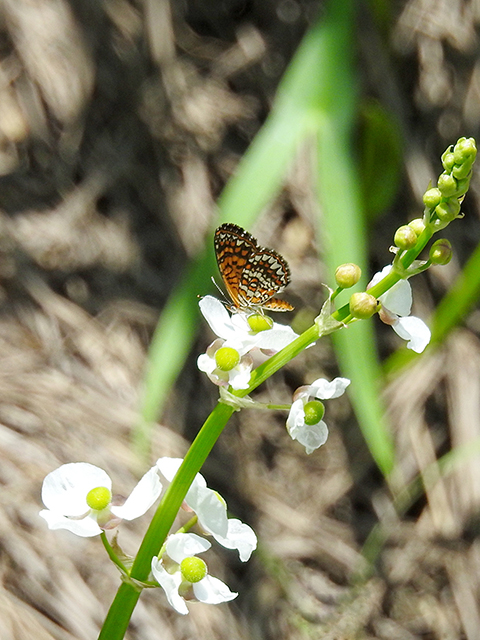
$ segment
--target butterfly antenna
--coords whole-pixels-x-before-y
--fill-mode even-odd
[[[224,304],[226,308],[229,308],[230,306],[228,301],[224,293],[220,287],[215,280],[213,276],[211,276],[211,280],[217,289],[221,296],[223,304]]]

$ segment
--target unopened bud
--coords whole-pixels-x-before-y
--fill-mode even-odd
[[[453,151],[453,147],[452,145],[448,147],[444,153],[441,158],[444,169],[447,173],[450,173],[455,163],[455,159]]]
[[[427,208],[433,209],[440,203],[442,198],[442,194],[439,188],[431,188],[426,191],[423,197],[423,202]]]
[[[335,279],[338,286],[344,289],[349,288],[357,284],[361,276],[361,270],[359,266],[353,263],[346,263],[341,265],[336,269],[335,274]]]
[[[431,246],[429,255],[430,259],[433,264],[444,265],[448,264],[452,257],[453,253],[451,243],[446,239],[439,239]]]
[[[450,222],[456,218],[460,212],[460,204],[457,199],[452,199],[448,202],[443,202],[438,205],[435,209],[435,213],[439,219],[443,222]]]
[[[365,292],[353,293],[350,298],[349,305],[349,309],[352,316],[359,319],[367,319],[374,315],[378,308],[378,302],[375,297]]]
[[[443,197],[449,198],[457,193],[458,188],[457,183],[455,179],[451,174],[443,173],[439,176],[437,184],[440,191]]]
[[[466,161],[471,161],[472,164],[475,159],[477,152],[475,141],[473,138],[467,138],[469,139],[463,137],[459,139],[455,145],[453,153],[454,155],[455,164],[459,165]]]
[[[402,250],[406,250],[410,249],[414,247],[417,241],[417,236],[414,230],[408,225],[403,225],[397,229],[394,238],[394,242],[396,246]]]
[[[463,162],[461,165],[455,165],[452,170],[452,174],[457,181],[462,180],[466,178],[470,175],[473,163],[473,160]],[[457,184],[457,192],[458,190],[458,182]]]
[[[408,226],[411,227],[414,231],[417,237],[421,235],[421,234],[425,229],[425,224],[422,218],[416,218],[408,223]]]

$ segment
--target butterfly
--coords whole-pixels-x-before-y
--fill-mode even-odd
[[[228,293],[232,301],[234,310],[241,311],[256,311],[266,309],[274,311],[290,311],[295,308],[286,301],[273,297],[282,291],[290,283],[290,271],[287,262],[280,254],[273,250],[259,246],[257,240],[247,231],[233,223],[224,223],[216,229],[214,237],[214,247],[219,270]]]

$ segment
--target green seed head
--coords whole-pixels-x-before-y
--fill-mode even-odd
[[[248,323],[252,331],[256,333],[261,331],[270,330],[273,326],[273,320],[269,317],[262,314],[253,314],[248,317]]]
[[[183,559],[180,564],[180,568],[182,576],[187,582],[194,583],[198,582],[204,578],[208,572],[206,563],[200,558],[192,556]]]
[[[325,412],[325,408],[322,402],[315,400],[307,402],[304,406],[305,420],[305,424],[310,426],[316,424],[322,420]]]
[[[105,487],[98,487],[89,491],[86,498],[87,503],[90,508],[99,511],[105,508],[110,504],[112,497],[111,491]]]
[[[221,347],[216,351],[215,356],[215,360],[218,368],[222,371],[228,372],[238,365],[240,361],[240,356],[238,352],[231,347]]]

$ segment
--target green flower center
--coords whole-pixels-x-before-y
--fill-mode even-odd
[[[231,370],[239,364],[240,360],[240,356],[238,352],[234,349],[230,347],[221,347],[216,351],[215,356],[215,360],[218,368],[223,371],[227,372]]]
[[[251,314],[247,320],[249,325],[251,329],[254,333],[271,329],[273,326],[273,320],[267,316],[260,314]]]
[[[183,579],[191,583],[196,583],[203,579],[207,574],[207,566],[205,562],[201,559],[196,557],[187,557],[182,560],[180,564],[180,568]]]
[[[86,499],[88,506],[92,509],[99,511],[105,508],[110,504],[112,497],[111,491],[105,487],[96,487],[88,492]]]
[[[305,424],[311,426],[317,424],[323,417],[325,412],[325,408],[322,402],[316,400],[307,402],[304,406],[305,420]]]

